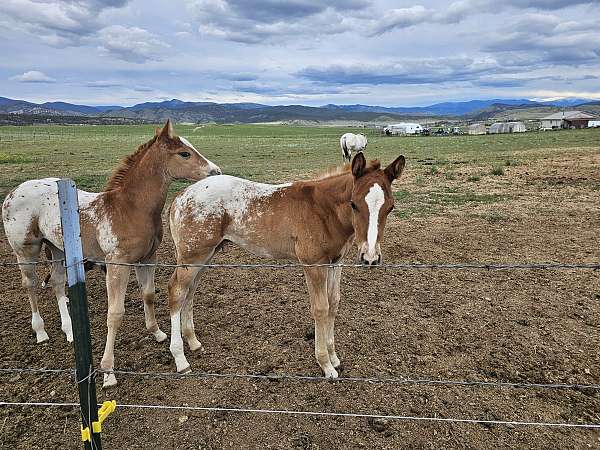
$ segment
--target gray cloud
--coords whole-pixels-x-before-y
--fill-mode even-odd
[[[94,34],[101,26],[98,18],[103,11],[109,8],[119,8],[125,5],[129,0],[80,0],[76,1],[70,0],[61,1],[49,0],[3,0],[0,4],[0,13],[12,20],[25,25],[28,30],[38,35],[42,40],[48,44],[56,46],[79,45],[82,37]]]
[[[544,67],[552,65],[566,65],[570,64],[585,65],[597,65],[600,58],[600,31],[597,26],[597,20],[586,20],[576,21],[563,19],[554,15],[546,14],[526,14],[520,18],[513,24],[491,35],[489,42],[482,47],[483,51],[502,54],[500,58],[505,64],[512,60],[520,59],[523,65],[531,67]]]
[[[314,1],[302,0],[295,0],[284,2],[273,0],[222,0],[218,2],[207,0],[187,0],[188,6],[195,15],[199,26],[199,31],[203,34],[241,43],[256,44],[276,39],[299,38],[304,36],[341,33],[348,29],[345,25],[353,16],[369,6],[370,2],[359,0]]]
[[[570,8],[576,5],[581,5],[598,3],[597,0],[572,0],[568,2],[560,0],[509,0],[505,2],[515,7],[526,8],[532,8],[544,10],[554,10],[561,9],[569,7]]]
[[[504,70],[494,60],[478,60],[466,57],[445,58],[415,59],[408,59],[392,64],[379,64],[332,65],[323,67],[310,66],[298,72],[297,76],[316,82],[336,85],[345,84],[425,84],[451,82],[468,81],[475,79],[483,74],[500,73]]]

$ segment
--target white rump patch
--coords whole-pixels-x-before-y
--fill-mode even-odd
[[[369,211],[369,220],[367,236],[368,250],[370,254],[374,254],[378,236],[378,225],[379,211],[383,205],[385,200],[384,192],[379,184],[375,183],[370,189],[365,198]]]

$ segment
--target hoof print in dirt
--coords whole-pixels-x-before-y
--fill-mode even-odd
[[[300,435],[293,439],[292,442],[292,448],[295,450],[309,450],[312,446],[312,440],[310,436],[306,434],[300,434]]]
[[[377,432],[382,433],[386,432],[391,426],[392,421],[387,419],[379,418],[369,418],[368,417],[367,422],[370,428]]]

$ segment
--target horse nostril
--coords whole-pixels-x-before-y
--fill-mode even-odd
[[[221,175],[222,173],[220,169],[213,169],[209,172],[209,176]]]

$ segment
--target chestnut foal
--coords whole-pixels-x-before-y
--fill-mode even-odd
[[[378,161],[373,161],[368,165],[362,153],[358,153],[351,163],[319,179],[278,185],[263,184],[224,175],[203,180],[187,188],[174,201],[170,210],[170,227],[179,264],[207,264],[224,241],[230,241],[257,255],[275,259],[293,260],[307,264],[336,263],[347,254],[354,240],[358,247],[358,261],[368,265],[378,265],[381,261],[380,241],[383,237],[387,217],[395,204],[390,184],[402,174],[405,163],[404,157],[400,156],[382,171]],[[310,298],[311,310],[315,325],[315,356],[326,377],[337,378],[340,361],[335,352],[334,327],[340,296],[341,267],[306,267],[304,271]],[[177,267],[169,282],[169,303],[171,318],[171,350],[179,373],[191,371],[184,354],[182,332],[191,350],[200,349],[201,345],[195,334],[193,320],[193,298],[201,269],[197,267]]]
[[[84,257],[95,260],[130,263],[155,261],[157,248],[161,241],[163,232],[161,216],[170,183],[177,178],[196,181],[221,173],[219,168],[200,154],[188,141],[173,134],[171,122],[167,121],[162,129],[158,128],[154,137],[131,154],[111,176],[104,192],[98,193],[78,191],[83,252]],[[2,206],[2,215],[6,236],[19,262],[37,262],[43,243],[48,246],[54,259],[63,259],[63,246],[57,192],[56,178],[25,181],[7,196]],[[130,271],[128,266],[108,265],[106,280],[108,293],[107,338],[101,368],[108,371],[113,370],[115,338],[124,314],[124,299]],[[146,327],[160,343],[168,337],[158,327],[154,310],[154,267],[136,267],[135,273],[143,295]],[[36,333],[37,343],[49,340],[38,310],[37,278],[34,265],[22,265],[21,269],[23,286],[28,292],[32,313],[32,327]],[[65,269],[62,263],[54,263],[50,278],[59,306],[63,330],[69,342],[73,340],[71,321],[67,307],[68,299],[65,294]],[[104,387],[115,385],[116,379],[113,373],[105,373]]]

